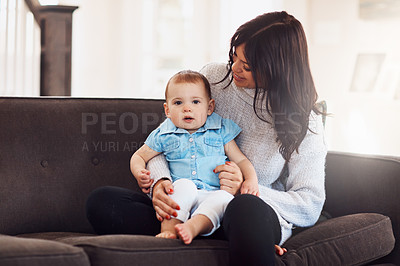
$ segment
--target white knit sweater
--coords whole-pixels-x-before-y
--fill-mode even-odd
[[[274,209],[280,221],[282,232],[281,244],[290,237],[293,226],[307,227],[313,225],[317,220],[322,209],[325,198],[324,178],[325,174],[325,160],[327,149],[324,140],[322,118],[313,113],[310,117],[309,128],[314,132],[308,131],[299,148],[299,153],[294,152],[288,165],[289,171],[289,177],[285,180],[278,180],[285,162],[279,151],[279,147],[276,141],[277,135],[272,125],[259,119],[254,112],[253,103],[254,89],[239,88],[232,82],[227,88],[223,89],[228,81],[212,86],[212,96],[216,102],[215,112],[225,118],[233,119],[243,130],[235,140],[242,151],[253,164],[259,181],[260,197]],[[222,80],[227,72],[226,64],[208,64],[201,71],[209,80],[211,84]],[[161,155],[150,161],[149,168],[155,181],[162,177],[169,177],[169,172],[166,161]]]

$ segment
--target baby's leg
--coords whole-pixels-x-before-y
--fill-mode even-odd
[[[199,215],[202,215],[206,217],[211,221],[212,225],[211,230],[204,232],[199,233],[206,236],[210,235],[216,231],[219,227],[227,206],[229,202],[233,199],[233,195],[223,190],[218,190],[216,191],[199,191],[199,202],[198,208],[194,211],[192,215],[192,219]]]
[[[209,232],[213,229],[213,225],[210,219],[204,215],[200,214],[191,218],[187,221],[184,223],[182,223],[175,225],[176,232],[180,239],[186,244],[190,244],[195,237],[200,234],[204,234]]]
[[[179,224],[188,220],[192,206],[196,204],[197,200],[197,188],[195,184],[191,181],[187,179],[179,179],[173,183],[174,193],[170,197],[180,206],[180,210],[177,211],[177,216],[169,220],[164,220],[161,225],[161,233],[157,235],[157,237],[168,238],[177,238],[177,234],[175,229],[175,225]]]
[[[199,191],[198,201],[200,201],[198,207],[194,212],[189,220],[185,223],[176,225],[175,227],[177,234],[182,240],[185,244],[190,244],[194,238],[198,235],[210,235],[220,226],[220,222],[222,218],[227,205],[234,197],[226,191],[218,190],[220,191]]]
[[[161,233],[157,234],[156,237],[164,238],[175,239],[177,238],[177,235],[175,229],[175,225],[183,223],[180,220],[172,218],[173,219],[167,220],[165,219],[161,224]]]

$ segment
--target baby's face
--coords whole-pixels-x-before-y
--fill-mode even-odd
[[[168,88],[166,105],[164,104],[166,116],[171,119],[175,126],[181,128],[188,130],[191,133],[193,133],[205,124],[208,115],[211,115],[214,109],[214,100],[210,100],[206,92],[206,90],[202,82],[198,82],[196,83],[170,83]]]

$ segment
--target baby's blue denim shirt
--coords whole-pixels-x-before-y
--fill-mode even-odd
[[[220,187],[218,175],[213,172],[216,166],[224,164],[227,158],[224,151],[224,145],[235,138],[241,131],[240,127],[231,120],[223,118],[214,112],[207,119],[205,124],[195,132],[191,134],[186,130],[175,126],[170,119],[166,119],[162,124],[149,135],[145,142],[154,151],[163,153],[168,161],[173,181],[183,178],[190,179],[197,185],[198,189],[216,190]]]

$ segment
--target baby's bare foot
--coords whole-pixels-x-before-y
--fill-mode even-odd
[[[172,239],[176,239],[177,237],[176,233],[174,232],[169,231],[165,231],[163,232],[162,232],[156,235],[156,237],[163,238]]]
[[[183,224],[179,224],[175,225],[176,232],[180,239],[186,244],[190,244],[194,238],[193,233],[191,230],[190,226],[184,223]]]

